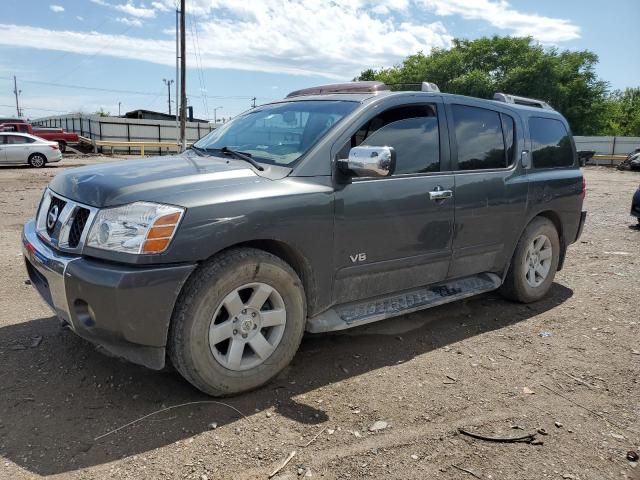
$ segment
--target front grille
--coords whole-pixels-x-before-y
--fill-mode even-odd
[[[50,204],[45,218],[46,222],[46,227],[47,233],[51,236],[55,229],[57,222],[59,216],[67,202],[57,197],[52,196]],[[52,212],[55,217],[55,221],[51,222],[49,220],[51,214],[52,216]],[[53,210],[57,207],[57,211]]]
[[[90,214],[90,211],[87,209],[79,206],[76,210],[69,234],[68,245],[72,248],[76,248],[80,241],[84,229]]]
[[[73,200],[61,197],[47,189],[44,194],[36,220],[37,233],[40,238],[52,247],[63,252],[74,253],[82,253],[87,231],[99,209],[94,207],[79,203]]]

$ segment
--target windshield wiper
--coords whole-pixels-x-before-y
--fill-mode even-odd
[[[207,156],[206,150],[195,146],[193,145],[189,148],[192,150],[199,156]]]
[[[264,171],[264,167],[263,167],[248,154],[236,151],[229,148],[225,146],[219,149],[207,149],[210,150],[219,150],[221,153],[234,156],[235,158],[243,160],[249,163],[259,171]]]

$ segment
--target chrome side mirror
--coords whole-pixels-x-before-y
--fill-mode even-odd
[[[350,149],[348,159],[338,161],[340,166],[344,169],[352,172],[359,177],[384,177],[392,175],[395,169],[396,159],[395,151],[393,147],[385,146],[358,146]]]

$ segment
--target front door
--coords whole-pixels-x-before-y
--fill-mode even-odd
[[[338,158],[346,158],[351,147],[360,145],[391,146],[396,150],[396,170],[392,176],[383,178],[352,178],[350,183],[337,186],[335,197],[335,264],[337,268],[334,284],[334,302],[342,303],[386,294],[441,281],[446,277],[450,262],[454,206],[454,199],[446,194],[454,191],[454,177],[448,170],[449,153],[444,121],[439,100],[432,103],[417,103],[393,106],[364,121],[340,150]],[[434,195],[429,192],[446,192]]]

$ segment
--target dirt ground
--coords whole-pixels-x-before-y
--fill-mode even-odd
[[[631,197],[640,182],[640,174],[598,167],[586,168],[588,221],[581,241],[570,248],[567,262],[546,299],[528,306],[507,302],[494,293],[334,335],[307,336],[291,366],[273,382],[258,391],[228,399],[173,408],[104,436],[114,429],[165,407],[210,400],[173,373],[151,371],[102,354],[59,324],[33,288],[27,284],[20,248],[20,228],[34,212],[42,190],[50,179],[64,168],[103,159],[66,159],[58,166],[40,170],[0,167],[0,363],[0,479],[17,479],[49,476],[53,478],[264,479],[295,450],[295,456],[274,478],[375,479],[640,479],[640,465],[625,459],[629,450],[640,452],[640,232],[628,214]],[[459,434],[458,427],[489,436],[519,436],[545,429],[535,437],[544,444],[489,442]],[[370,432],[375,421],[386,421],[386,428]]]

